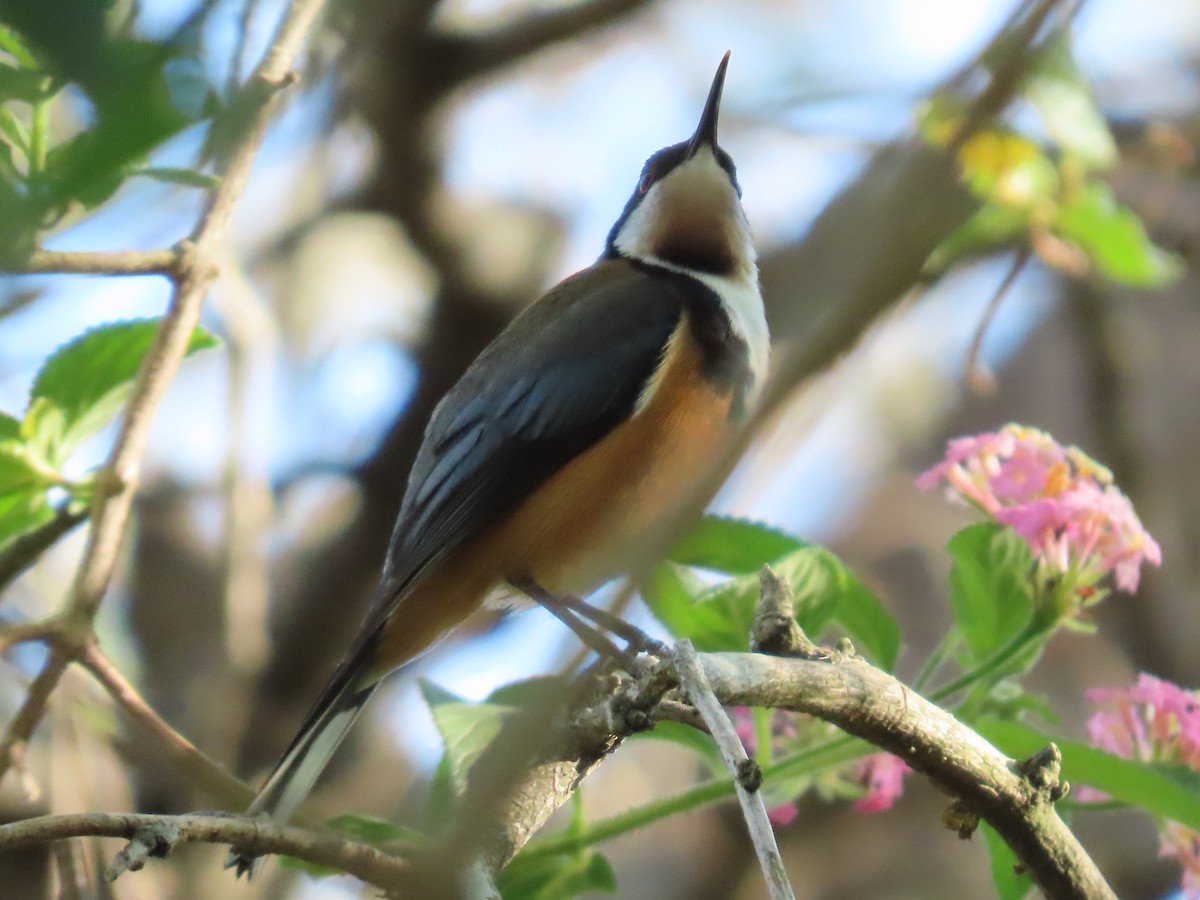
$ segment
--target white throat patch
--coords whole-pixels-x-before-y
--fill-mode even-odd
[[[769,335],[759,288],[756,258],[749,227],[736,191],[711,149],[705,148],[653,184],[646,195],[622,225],[613,242],[617,250],[628,258],[640,260],[696,279],[717,294],[737,333],[747,343],[751,378],[746,401],[753,405],[765,378],[769,360]],[[718,274],[662,258],[657,251],[668,229],[697,224],[706,229],[718,229],[717,242],[728,249],[731,264],[728,274]]]

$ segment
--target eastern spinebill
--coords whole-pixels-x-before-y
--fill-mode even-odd
[[[691,138],[653,153],[609,235],[601,259],[557,285],[520,314],[478,357],[435,409],[411,472],[374,600],[353,643],[247,812],[286,821],[308,793],[383,676],[426,651],[488,600],[512,595],[516,586],[533,584],[551,596],[584,596],[627,566],[648,534],[683,503],[754,402],[767,370],[769,342],[753,246],[732,159],[717,143],[718,114],[729,53],[717,70],[697,128]],[[254,858],[234,849],[228,862],[242,874],[253,870]]]

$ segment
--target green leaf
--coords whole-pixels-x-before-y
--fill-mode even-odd
[[[1105,117],[1097,105],[1089,83],[1079,69],[1073,55],[1069,37],[1063,33],[1049,40],[1039,52],[1025,77],[1023,95],[1038,110],[1052,139],[1064,151],[1080,160],[1090,169],[1105,169],[1118,161],[1118,151]]]
[[[1013,530],[995,523],[986,522],[968,526],[949,539],[948,550],[955,563],[951,572],[951,598],[955,620],[976,660],[982,660],[1007,643],[1031,619],[1033,604],[1027,577],[1032,570],[1033,560],[1027,545]]]
[[[546,703],[553,703],[569,689],[570,680],[559,675],[546,675],[533,677],[503,685],[492,692],[487,698],[486,702],[492,705],[510,708],[519,707],[530,707]]]
[[[985,822],[980,822],[979,829],[983,836],[989,853],[993,882],[999,900],[1023,900],[1030,892],[1033,886],[1031,877],[1024,871],[1017,871],[1020,865],[1014,853],[992,827]]]
[[[504,869],[497,881],[497,885],[504,900],[564,900],[591,891],[615,893],[617,889],[616,877],[606,858],[598,852],[586,850],[576,854],[527,857],[520,854]]]
[[[18,491],[0,496],[0,550],[12,540],[39,527],[54,518],[55,513],[48,503],[44,489],[32,492]]]
[[[37,62],[23,40],[14,30],[7,26],[0,24],[0,50],[12,55],[19,65],[28,68],[37,68]]]
[[[421,691],[431,711],[437,728],[443,739],[449,767],[450,781],[456,795],[461,795],[466,786],[468,773],[471,767],[499,732],[505,716],[512,711],[512,707],[493,704],[468,702],[432,683],[422,680]]]
[[[676,545],[669,557],[675,563],[737,575],[757,573],[763,565],[774,562],[786,554],[803,547],[805,543],[781,531],[764,524],[740,519],[705,515]]]
[[[0,131],[10,144],[16,147],[24,156],[28,157],[30,150],[30,137],[29,132],[25,125],[8,109],[0,108]]]
[[[1086,254],[1101,274],[1115,282],[1136,287],[1155,287],[1174,281],[1183,272],[1183,264],[1177,256],[1158,247],[1150,240],[1140,219],[1132,211],[1118,203],[1110,187],[1096,180],[1082,187],[1061,205],[1052,223],[1052,229],[1056,234],[1077,244]]]
[[[26,430],[34,444],[52,464],[59,465],[79,446],[102,429],[118,413],[128,397],[135,377],[157,333],[160,320],[136,320],[104,325],[90,330],[55,352],[45,363],[35,380],[31,393],[31,405],[26,417]],[[217,338],[199,327],[193,334],[186,351],[188,355],[217,345]]]
[[[773,571],[792,586],[796,599],[796,617],[802,628],[815,639],[831,621],[836,621],[870,658],[889,670],[894,664],[900,645],[900,629],[881,603],[835,555],[823,548],[788,539],[796,549],[774,560]],[[759,600],[758,574],[737,576],[710,588],[685,568],[671,562],[658,567],[643,587],[643,596],[653,613],[675,638],[689,638],[701,652],[747,650]],[[728,549],[721,558],[722,565],[757,572],[763,560]],[[749,527],[757,530],[752,539],[761,552],[783,546],[783,541],[758,525]],[[685,555],[684,559],[714,561],[715,555],[696,552]],[[744,523],[733,523],[733,530],[739,530]]]
[[[345,814],[334,817],[326,822],[329,829],[349,839],[393,850],[396,842],[423,843],[426,837],[420,832],[377,818],[353,814]],[[345,873],[340,869],[286,856],[281,858],[281,864],[288,869],[302,872],[310,877],[319,878],[338,876]]]
[[[1110,795],[1117,800],[1140,807],[1161,818],[1177,822],[1200,831],[1200,773],[1185,766],[1142,762],[1122,758],[1082,743],[1052,737],[1018,722],[988,720],[977,724],[976,729],[1010,757],[1023,758],[1038,752],[1051,741],[1057,745],[1063,756],[1063,774],[1072,783],[1089,785]]]
[[[16,492],[29,492],[33,489],[47,487],[56,482],[48,478],[31,454],[28,446],[19,440],[6,439],[0,441],[0,496]]]
[[[664,563],[656,568],[642,586],[642,595],[650,610],[674,638],[689,638],[700,652],[749,649],[749,629],[752,624],[757,593],[757,578],[734,579],[714,589],[706,588],[697,576],[685,567],[671,563]]]
[[[19,438],[21,434],[21,424],[19,419],[0,411],[0,440],[15,438]]]
[[[420,832],[384,819],[356,814],[342,814],[328,820],[326,824],[331,830],[353,840],[377,846],[394,844],[398,842],[423,843],[426,837]]]
[[[802,628],[811,636],[818,637],[828,621],[835,621],[843,627],[858,649],[887,671],[893,669],[901,644],[901,632],[894,618],[879,600],[836,555],[822,547],[808,545],[785,557],[774,567],[777,575],[790,583],[796,598],[796,617]]]

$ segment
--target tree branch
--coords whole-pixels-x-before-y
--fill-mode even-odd
[[[177,273],[181,255],[171,248],[147,251],[99,252],[38,250],[25,259],[15,263],[0,263],[0,272],[7,274],[79,274],[116,276],[161,275],[172,277]]]
[[[409,867],[405,861],[368,845],[313,833],[300,828],[281,826],[265,820],[201,813],[178,816],[159,816],[136,814],[86,813],[38,817],[0,826],[0,851],[74,837],[92,836],[122,838],[133,842],[118,855],[104,875],[110,881],[127,871],[140,869],[148,857],[161,855],[181,845],[189,843],[235,844],[257,854],[281,854],[319,865],[336,868],[384,890],[393,890],[405,881]]]
[[[55,518],[36,529],[21,536],[10,542],[0,556],[0,594],[27,568],[60,539],[88,518],[88,512],[84,510],[73,512],[61,509]]]
[[[700,663],[714,691],[723,704],[772,707],[811,714],[894,754],[930,778],[973,813],[989,821],[1026,866],[1047,897],[1080,900],[1116,897],[1097,868],[1051,805],[1066,788],[1054,778],[1030,777],[1017,771],[1018,765],[949,713],[914,692],[893,677],[854,657],[836,657],[830,660],[784,659],[744,653],[701,654]]]
[[[582,33],[625,17],[647,5],[648,0],[591,0],[565,7],[532,13],[502,27],[477,35],[441,39],[454,64],[446,72],[447,81],[456,84],[496,71],[555,43],[574,38]]]
[[[985,819],[1001,834],[1050,900],[1104,900],[1115,897],[1102,875],[1055,812],[1053,804],[1067,789],[1057,776],[1057,753],[1051,748],[1027,761],[1013,762],[974,731],[891,676],[856,657],[826,651],[824,659],[781,658],[749,653],[697,653],[694,661],[720,704],[771,707],[814,715],[899,756],[955,798],[953,809],[969,824],[976,816]],[[446,852],[462,851],[453,861],[436,851],[417,867],[367,847],[253,819],[199,815],[164,817],[98,814],[41,818],[0,827],[0,849],[78,835],[105,835],[131,838],[153,827],[181,837],[141,842],[161,851],[189,841],[235,844],[258,854],[280,853],[339,868],[381,888],[413,890],[424,885],[459,883],[445,877],[481,863],[489,870],[496,871],[573,791],[584,775],[620,742],[621,736],[643,726],[648,719],[631,716],[629,711],[657,703],[674,683],[669,661],[638,683],[620,688],[577,713],[555,742],[568,752],[540,767],[559,781],[554,803],[546,803],[546,794],[509,787],[512,740],[487,773],[472,772],[472,779],[483,791],[484,822],[459,823],[453,831],[468,840],[464,847],[447,840]],[[521,815],[515,832],[510,821],[498,823],[493,814],[502,797],[495,793],[497,775],[515,810],[538,813],[534,826]],[[539,704],[530,711],[545,726],[546,704]],[[480,829],[500,826],[503,834],[487,839]]]
[[[163,755],[181,771],[195,782],[202,785],[210,796],[233,806],[245,806],[253,796],[253,791],[166,723],[146,702],[97,644],[91,643],[86,649],[80,662],[124,712],[157,742]]]

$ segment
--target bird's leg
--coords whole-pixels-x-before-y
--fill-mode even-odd
[[[602,657],[624,658],[625,653],[597,629],[589,625],[579,617],[578,612],[559,599],[542,588],[531,579],[512,580],[513,585],[547,610],[575,633],[585,645]]]
[[[673,652],[666,644],[651,637],[647,633],[619,617],[589,604],[577,597],[566,596],[557,599],[566,608],[577,615],[589,619],[597,625],[627,642],[631,648],[641,652],[649,653],[665,659]]]
[[[610,633],[627,642],[630,650],[652,654],[664,659],[672,652],[665,644],[652,638],[640,629],[617,616],[592,606],[576,597],[568,595],[561,597],[551,594],[530,578],[511,582],[518,589],[548,610],[567,625],[592,649],[599,653],[605,652],[619,656],[625,655],[600,633],[601,629]],[[601,652],[596,645],[595,640],[603,641],[610,649]],[[588,619],[599,628],[594,629],[584,623],[581,618]],[[588,629],[589,637],[583,637],[582,628]]]

